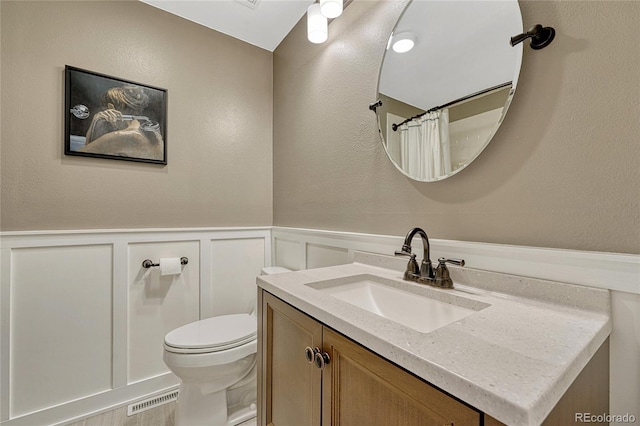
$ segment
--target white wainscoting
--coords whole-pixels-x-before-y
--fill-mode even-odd
[[[191,241],[158,242],[129,244],[128,281],[128,312],[127,347],[128,373],[127,384],[141,381],[170,372],[161,358],[163,337],[170,331],[183,325],[198,320],[200,316],[200,277],[199,240]],[[190,262],[182,267],[182,274],[161,276],[158,267],[145,269],[141,265],[146,258],[156,262],[162,257],[187,257]]]
[[[162,364],[162,340],[167,331],[192,320],[234,312],[250,312],[255,304],[255,279],[264,265],[275,265],[297,270],[352,262],[354,250],[392,255],[402,245],[403,237],[276,227],[234,228],[25,232],[0,233],[0,422],[3,426],[63,424],[67,421],[98,413],[177,386],[177,380]],[[465,258],[468,267],[612,289],[611,384],[611,414],[629,413],[639,416],[637,402],[640,398],[640,273],[640,256],[438,240],[431,240],[431,258],[446,257]],[[148,270],[141,267],[142,260],[183,256],[190,258],[181,275],[161,278],[156,267]],[[416,238],[413,250],[422,258],[421,242]]]
[[[611,293],[613,329],[610,342],[610,413],[623,415],[629,413],[640,419],[640,349],[640,255],[603,253],[480,243],[430,239],[431,258],[433,262],[440,257],[465,259],[467,267],[608,289]],[[353,251],[360,251],[390,255],[402,247],[404,236],[390,236],[294,228],[272,227],[273,264],[296,270],[353,262]],[[413,244],[413,252],[422,259],[422,244],[417,237]]]
[[[104,244],[56,247],[40,247],[18,248],[13,251],[10,290],[11,315],[10,342],[10,375],[11,415],[16,417],[34,411],[111,389],[112,283],[112,247]]]
[[[640,255],[593,252],[470,242],[435,239],[430,239],[430,257],[434,263],[440,257],[465,259],[467,267],[524,276],[640,294]],[[275,265],[287,267],[294,270],[352,262],[354,250],[389,255],[402,248],[404,236],[393,236],[281,227],[272,227],[272,240]],[[420,238],[416,237],[413,242],[413,251],[421,260],[423,250]]]
[[[251,312],[255,306],[255,279],[262,267],[270,265],[271,253],[270,227],[238,228],[13,232],[1,233],[0,310],[0,423],[4,426],[61,424],[74,419],[101,412],[155,393],[176,387],[178,382],[162,362],[162,345],[165,334],[175,328],[198,319],[235,312]],[[158,268],[143,269],[142,260],[149,259],[156,263],[162,257],[184,257],[190,260],[179,275],[161,276]]]
[[[217,283],[229,283],[225,285],[215,285],[210,287],[211,293],[205,302],[209,302],[208,313],[204,317],[242,312],[250,313],[256,310],[256,278],[260,273],[262,268],[271,263],[265,263],[265,253],[269,242],[267,238],[248,238],[244,239],[220,239],[211,241],[211,252],[210,257],[212,276],[211,281]]]

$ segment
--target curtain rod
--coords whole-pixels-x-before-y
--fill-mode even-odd
[[[453,105],[489,92],[506,87],[512,85],[512,81],[510,81],[505,83],[494,86],[460,98],[454,100],[445,104],[431,108],[424,112],[407,119],[402,122],[398,124],[392,124],[392,130],[396,131],[398,127],[413,120],[421,117],[428,113],[443,109]]]

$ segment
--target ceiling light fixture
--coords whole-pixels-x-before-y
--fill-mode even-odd
[[[341,15],[343,11],[343,0],[320,0],[320,8],[322,15],[327,18],[332,19],[337,17]]]
[[[307,31],[308,39],[310,42],[318,44],[326,41],[328,37],[328,21],[326,17],[321,14],[321,7],[319,3],[315,3],[310,5],[307,11]]]
[[[393,36],[392,47],[393,50],[398,53],[405,53],[411,50],[415,45],[417,41],[415,34],[408,32],[403,32]]]

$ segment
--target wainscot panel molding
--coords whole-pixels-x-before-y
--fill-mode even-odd
[[[478,269],[607,289],[636,294],[640,294],[640,255],[579,251],[570,250],[435,239],[430,239],[431,260],[435,263],[439,257],[464,259],[468,268]],[[353,262],[353,251],[360,251],[391,255],[402,247],[404,236],[393,236],[283,227],[272,227],[273,260],[275,265],[297,270]],[[418,259],[422,258],[422,246],[420,238],[414,238],[412,245]],[[346,252],[344,256],[336,255],[336,251]]]
[[[0,233],[0,422],[3,426],[61,424],[95,415],[177,387],[179,381],[162,365],[162,338],[167,331],[185,321],[228,313],[232,310],[251,312],[256,276],[262,266],[277,265],[296,270],[352,262],[355,250],[391,255],[401,247],[404,237],[279,227],[235,227],[222,228],[111,230],[33,231]],[[640,368],[636,361],[640,356],[636,338],[640,332],[640,256],[439,240],[431,241],[431,258],[446,257],[464,258],[468,267],[603,288],[612,289],[611,382],[611,413],[633,413],[640,398]],[[190,257],[180,276],[159,278],[157,268],[146,270],[141,267],[141,258],[178,257]],[[28,374],[31,363],[42,363],[37,371],[53,382],[43,387],[47,390],[33,399],[25,396],[36,384]],[[64,380],[57,371],[85,371],[89,355],[95,363],[96,374],[76,382],[77,375]],[[86,340],[98,345],[65,358],[65,349]],[[48,364],[44,355],[51,344],[57,352]],[[413,249],[420,259],[423,255],[420,240],[416,238]],[[140,342],[146,330],[152,341]],[[145,344],[158,346],[158,351],[144,348]],[[188,297],[184,304],[177,300],[183,296]],[[57,384],[63,392],[54,394]],[[93,307],[87,311],[83,302]]]
[[[111,388],[112,289],[112,244],[88,244],[59,247],[35,247],[14,249],[12,254],[10,300],[11,305],[10,312],[10,416],[15,417],[89,395],[103,392]]]
[[[2,426],[63,424],[116,408],[158,393],[176,388],[179,382],[162,361],[164,334],[175,328],[198,319],[235,312],[251,312],[255,306],[255,279],[262,267],[271,265],[271,227],[235,227],[229,228],[40,231],[0,232],[0,420]],[[158,267],[142,268],[142,261],[149,258],[156,264],[161,257],[183,257],[190,259],[179,275],[161,276]]]
[[[128,309],[128,378],[127,383],[134,383],[170,372],[159,354],[158,342],[163,342],[165,335],[172,330],[181,326],[198,320],[200,316],[200,284],[199,263],[200,240],[185,241],[134,243],[129,245]],[[145,259],[151,259],[157,263],[160,257],[188,257],[189,263],[183,266],[181,274],[161,276],[158,266],[146,269],[140,266]]]

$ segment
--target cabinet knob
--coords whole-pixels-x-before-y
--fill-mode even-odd
[[[321,353],[319,351],[315,353],[315,357],[314,360],[316,367],[322,370],[326,367],[325,366],[329,364],[330,360],[330,358],[327,352]]]
[[[313,363],[315,354],[316,354],[320,353],[320,349],[317,347],[313,349],[311,347],[307,346],[305,349],[305,356],[307,360],[309,363]]]

